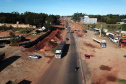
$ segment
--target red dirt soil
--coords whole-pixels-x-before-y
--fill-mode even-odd
[[[48,51],[48,50],[52,50],[52,47],[56,47],[58,45],[56,43],[52,42],[51,43],[51,39],[54,39],[55,41],[59,41],[63,40],[63,35],[62,37],[63,30],[57,29],[56,30],[51,32],[51,34],[50,34],[37,44],[34,46],[30,48],[29,48],[25,50],[31,52],[37,50],[44,49]],[[64,28],[64,25],[55,25],[52,27]],[[61,21],[63,23],[64,23],[62,19]]]
[[[54,37],[56,36],[54,35],[58,32],[58,28],[56,31],[52,31],[52,33],[46,37],[44,39],[34,46],[30,48],[26,49],[27,50],[31,52],[36,50],[35,49],[39,50],[44,48],[44,46],[49,45],[49,41]],[[48,49],[49,49],[49,48],[48,47]]]

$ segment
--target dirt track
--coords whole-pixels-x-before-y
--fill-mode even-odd
[[[107,48],[101,48],[100,44],[99,44],[95,42],[93,42],[92,38],[94,37],[94,33],[95,32],[87,30],[89,31],[88,32],[86,35],[82,35],[82,37],[77,37],[78,35],[79,34],[75,34],[75,36],[77,44],[79,44],[78,47],[80,54],[80,55],[85,62],[88,67],[91,74],[91,75],[86,78],[86,84],[93,84],[91,83],[95,84],[122,84],[124,83],[119,83],[118,80],[119,79],[126,79],[126,66],[125,68],[126,58],[124,56],[126,55],[126,51],[119,48],[105,37],[101,37],[101,39],[105,39],[107,42]],[[79,29],[82,30],[82,27],[81,26],[74,23],[72,24],[75,25],[75,29]],[[85,59],[84,54],[89,54],[91,56],[90,59]],[[85,73],[85,75],[88,75],[88,73]]]

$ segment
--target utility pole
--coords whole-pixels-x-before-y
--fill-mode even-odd
[[[120,45],[120,36],[119,36],[121,33],[122,29],[122,24],[121,26],[121,30],[119,30],[118,39],[118,48],[120,47],[119,43]],[[123,35],[121,35],[121,36],[122,36]]]
[[[102,37],[101,36],[102,24],[101,25],[100,32],[100,36],[98,37]]]
[[[98,37],[101,37],[101,33],[102,25],[102,16],[101,19],[101,25],[100,32],[100,36]]]

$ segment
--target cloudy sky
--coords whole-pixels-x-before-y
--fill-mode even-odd
[[[80,13],[93,14],[99,14],[103,15],[110,14],[126,14],[126,0],[0,0],[0,12],[11,12],[15,11],[16,12],[23,13],[27,11],[32,12],[40,13],[44,13],[58,15],[73,15],[73,13],[78,13],[76,12]]]

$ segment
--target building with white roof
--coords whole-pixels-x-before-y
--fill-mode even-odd
[[[90,18],[87,16],[83,16],[85,17],[79,17],[81,18],[80,22],[83,22],[85,24],[97,24],[97,18]]]

